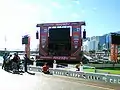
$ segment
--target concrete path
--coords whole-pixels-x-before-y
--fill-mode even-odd
[[[0,90],[120,90],[120,87],[117,85],[106,84],[104,83],[93,82],[81,79],[72,78],[68,77],[70,78],[63,76],[55,76],[42,74],[38,72],[35,73],[35,75],[31,75],[27,73],[25,73],[22,75],[13,74],[3,71],[5,70],[0,69]]]

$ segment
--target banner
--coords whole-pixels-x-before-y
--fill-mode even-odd
[[[29,59],[30,57],[30,37],[28,35],[28,44],[25,44],[25,52],[27,55]]]
[[[47,43],[48,37],[48,27],[41,27],[40,34],[41,44],[42,48],[46,48],[45,47]]]
[[[77,58],[78,57],[74,57],[64,56],[36,56],[36,59],[44,59],[48,60],[46,59],[51,60],[49,59],[54,60],[71,60],[69,59],[76,60]]]
[[[79,25],[75,25],[73,26],[72,27],[72,39],[74,48],[77,49],[79,47],[80,39],[80,26]]]
[[[110,52],[111,50],[110,56],[112,61],[117,62],[118,54],[118,46],[114,44],[111,44],[111,48]]]

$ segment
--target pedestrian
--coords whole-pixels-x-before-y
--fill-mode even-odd
[[[5,67],[6,61],[8,56],[6,52],[3,56],[3,60],[2,69]]]
[[[29,59],[27,55],[28,54],[25,54],[24,61],[24,71],[27,72],[29,72],[27,70],[27,66]]]
[[[5,61],[5,66],[4,66],[6,71],[9,71],[10,69],[11,61],[10,57],[11,59],[12,55],[9,55]]]
[[[80,65],[81,64],[76,64],[76,66],[75,66],[77,70],[75,71],[80,71],[80,67],[79,69]]]
[[[18,71],[19,73],[19,70],[20,66],[19,68],[20,56],[19,58],[18,53],[14,53],[14,56],[12,60],[14,63],[15,67]],[[15,64],[16,64],[16,65],[15,66]]]
[[[49,69],[49,67],[47,63],[46,62],[42,68],[42,72],[46,74],[50,74]]]

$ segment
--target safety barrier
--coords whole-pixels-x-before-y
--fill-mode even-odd
[[[94,73],[90,73],[75,71],[70,71],[58,69],[50,69],[50,73],[52,73],[54,75],[59,75],[72,77],[86,79],[96,81],[101,81],[102,82],[116,84],[120,84],[120,75],[116,75],[106,74]],[[39,67],[29,67],[27,68],[31,71],[42,72],[42,69]]]

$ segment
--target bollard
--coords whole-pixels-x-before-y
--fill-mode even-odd
[[[52,71],[53,75],[55,72],[54,71],[57,67],[56,60],[54,60],[53,67],[53,73]]]
[[[57,67],[56,60],[54,60],[53,67],[53,69],[56,69]]]
[[[80,62],[80,67],[79,65],[80,72],[83,72],[83,64],[84,63]]]
[[[36,66],[36,61],[34,61],[33,64],[33,66]]]
[[[80,72],[83,72],[83,66],[80,66]]]

